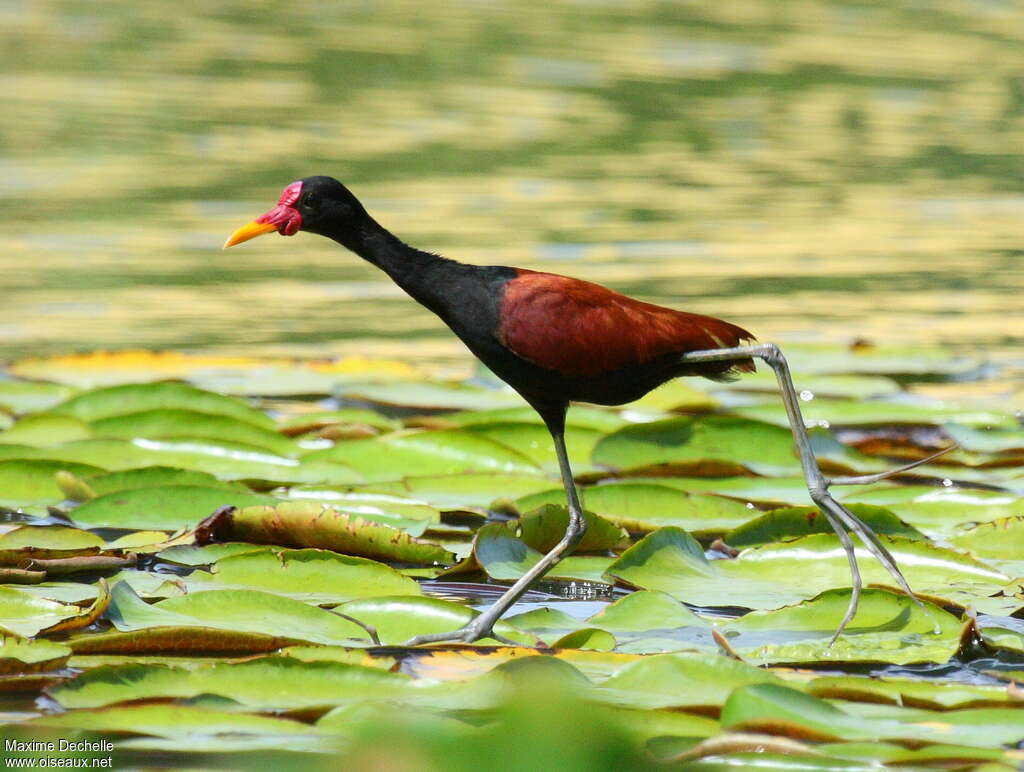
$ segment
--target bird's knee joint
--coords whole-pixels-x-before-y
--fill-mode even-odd
[[[768,364],[773,366],[786,363],[786,361],[782,351],[775,343],[767,343],[762,346],[761,358]]]
[[[819,504],[819,505],[831,497],[826,483],[820,483],[811,485],[808,489],[810,497],[814,503]]]

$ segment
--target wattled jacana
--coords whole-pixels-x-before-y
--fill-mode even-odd
[[[484,612],[455,632],[414,637],[407,645],[444,641],[470,642],[492,634],[492,626],[531,585],[577,545],[586,529],[563,437],[567,409],[571,400],[617,406],[634,400],[678,375],[725,379],[735,373],[754,371],[754,357],[765,361],[776,374],[810,495],[836,532],[849,561],[853,588],[848,609],[832,640],[837,637],[856,613],[862,583],[849,530],[854,532],[909,596],[917,601],[890,553],[872,529],[841,505],[828,492],[829,485],[871,483],[926,462],[929,458],[882,474],[828,479],[822,474],[812,451],[786,360],[775,344],[750,344],[754,336],[738,326],[710,317],[677,311],[638,301],[593,283],[562,276],[509,267],[467,265],[408,246],[375,221],[347,188],[332,177],[314,176],[287,185],[275,208],[231,234],[225,248],[273,231],[289,236],[303,230],[329,237],[385,271],[411,297],[438,315],[483,363],[519,393],[541,416],[552,436],[568,503],[569,525],[561,541]]]

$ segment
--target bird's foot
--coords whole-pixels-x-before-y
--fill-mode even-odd
[[[479,618],[454,631],[441,633],[417,635],[405,642],[404,647],[414,647],[434,643],[471,643],[484,638],[491,638],[506,645],[518,647],[524,645],[492,631],[493,623],[489,624]]]

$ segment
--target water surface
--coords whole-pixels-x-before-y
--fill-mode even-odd
[[[409,301],[377,270],[318,237],[266,238],[226,252],[219,249],[228,232],[273,205],[283,185],[303,175],[326,172],[345,180],[383,223],[417,246],[476,263],[509,263],[585,277],[655,302],[725,317],[769,340],[848,342],[857,339],[946,345],[1018,358],[1024,337],[1022,245],[1024,197],[1024,8],[996,0],[873,3],[772,0],[738,3],[607,2],[596,0],[310,3],[25,2],[0,0],[0,59],[5,107],[0,113],[0,170],[4,239],[0,263],[3,358],[98,348],[153,347],[213,352],[389,355],[465,370],[468,353],[428,312]]]

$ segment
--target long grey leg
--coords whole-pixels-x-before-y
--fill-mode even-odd
[[[881,474],[829,479],[823,475],[814,456],[799,405],[799,401],[785,357],[776,344],[761,344],[724,349],[690,352],[680,358],[685,362],[727,361],[755,357],[761,359],[773,369],[778,382],[810,496],[838,535],[849,562],[852,578],[851,599],[846,613],[832,639],[833,643],[855,615],[863,585],[856,559],[855,549],[846,529],[852,530],[876,559],[883,565],[899,586],[919,607],[924,608],[909,586],[891,554],[872,529],[833,498],[828,489],[831,484],[858,484],[875,482],[932,460],[933,456]]]
[[[569,522],[564,536],[550,551],[488,608],[460,629],[452,632],[416,636],[406,642],[405,646],[417,646],[422,644],[447,641],[471,642],[487,636],[493,637],[492,628],[501,617],[528,589],[532,583],[544,575],[579,543],[587,529],[572,474],[564,440],[564,427],[550,426],[568,504]]]

